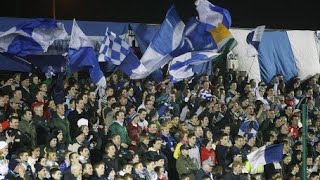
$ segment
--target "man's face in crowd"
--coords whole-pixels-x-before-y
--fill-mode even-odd
[[[16,90],[14,96],[16,99],[21,100],[22,98],[22,94],[21,90]]]
[[[86,104],[88,103],[88,96],[89,95],[85,94],[82,96],[82,99],[85,105]]]
[[[254,108],[251,106],[250,105],[247,109],[247,114],[252,115],[254,115]]]
[[[226,126],[223,130],[223,133],[228,134],[230,134],[231,130],[230,126]]]
[[[134,91],[133,88],[130,88],[127,93],[128,96],[133,96],[134,95]]]
[[[57,106],[57,113],[60,115],[64,115],[65,111],[65,109],[64,105],[61,104]]]
[[[107,97],[115,95],[114,94],[114,90],[111,88],[109,88],[106,93],[107,95]]]
[[[118,113],[117,120],[121,122],[123,122],[125,117],[123,112],[119,112],[121,113]]]
[[[47,85],[45,84],[41,84],[40,89],[41,91],[46,92],[47,92]]]
[[[157,133],[158,129],[157,131],[157,127],[156,124],[151,124],[148,130],[149,130],[149,132],[153,134]]]
[[[275,118],[275,112],[273,110],[269,110],[268,113],[268,118],[273,119]]]
[[[227,143],[228,145],[229,140],[229,136],[223,136],[221,140],[221,144],[225,146]]]
[[[235,142],[235,143],[238,147],[242,147],[244,144],[244,139],[242,138],[238,138]]]
[[[162,140],[157,140],[154,145],[153,147],[157,150],[160,150],[161,148]]]
[[[76,104],[78,109],[83,109],[84,108],[84,104],[83,100],[79,100],[78,104]]]
[[[137,113],[136,112],[135,108],[131,108],[129,112],[127,113],[130,115],[135,114],[133,113]]]
[[[93,175],[93,168],[91,164],[87,164],[87,166],[86,164],[83,170],[83,172],[84,174]]]
[[[76,86],[75,88],[74,86],[70,88],[69,93],[71,97],[75,97],[77,93]]]
[[[81,153],[82,156],[88,158],[89,158],[90,154],[90,152],[88,148],[84,148],[82,152]]]
[[[89,96],[90,101],[94,102],[96,99],[96,93],[95,92],[91,92],[90,91]]]
[[[293,111],[293,108],[291,106],[287,106],[287,108],[285,110],[286,114],[287,114],[291,115]]]
[[[242,171],[242,166],[240,165],[236,165],[238,166],[234,167],[234,171],[238,174],[240,174]]]
[[[10,123],[10,127],[14,129],[18,129],[19,125],[19,120],[17,119],[13,119]]]
[[[194,146],[196,143],[196,136],[193,136],[189,138],[188,141],[191,146]]]
[[[203,131],[201,127],[197,127],[195,130],[195,135],[198,137],[203,137]]]
[[[193,115],[195,116],[192,116],[191,122],[193,122],[191,123],[195,125],[199,125],[198,115],[197,117],[197,115]]]
[[[146,111],[142,111],[140,114],[140,118],[141,120],[145,120],[147,113]]]
[[[24,119],[28,121],[32,120],[32,112],[30,111],[26,111],[26,113],[24,115]]]
[[[116,135],[112,140],[112,141],[116,146],[120,146],[121,142],[121,140],[120,135]]]
[[[30,85],[30,80],[28,79],[26,79],[21,82],[24,87],[29,87]]]

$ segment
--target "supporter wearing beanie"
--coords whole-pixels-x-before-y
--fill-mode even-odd
[[[142,128],[138,125],[139,117],[139,113],[134,113],[136,114],[133,114],[131,118],[132,120],[129,124],[127,128],[128,134],[128,135],[132,141],[138,142],[139,135],[142,131]]]
[[[26,174],[26,172],[22,165],[20,163],[17,159],[13,159],[11,160],[10,160],[9,164],[8,168],[9,166],[9,172],[5,177],[5,179],[10,179],[8,180],[15,179],[30,179]]]

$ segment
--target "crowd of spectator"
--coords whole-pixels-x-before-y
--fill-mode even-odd
[[[102,180],[140,180],[144,179],[149,180],[214,180],[225,179],[229,180],[246,179],[302,179],[302,151],[307,151],[307,165],[308,179],[319,179],[320,145],[320,78],[319,74],[303,81],[296,77],[286,83],[281,75],[277,75],[270,83],[257,82],[238,72],[230,70],[223,72],[216,68],[212,76],[202,75],[196,76],[191,80],[185,80],[174,84],[168,80],[160,81],[150,79],[138,80],[130,80],[118,71],[107,76],[107,86],[104,93],[99,92],[86,76],[67,75],[63,70],[49,79],[42,74],[38,73],[27,74],[17,73],[0,78],[0,179],[34,179],[71,180],[75,179]],[[247,155],[261,146],[283,143],[283,161],[253,168],[251,163],[247,160]],[[302,149],[301,105],[306,103],[308,112],[308,144],[307,149]]]

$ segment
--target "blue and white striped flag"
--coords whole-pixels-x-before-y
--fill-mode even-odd
[[[248,162],[249,161],[252,165],[252,169],[256,168],[258,166],[281,161],[283,157],[283,144],[273,144],[271,145],[267,145],[263,146],[247,155]]]
[[[94,49],[92,44],[86,35],[85,35],[77,24],[75,20],[74,19],[72,30],[71,37],[69,45],[68,55],[70,60],[70,67],[73,72],[83,69],[87,68],[89,71],[90,77],[92,80],[98,87],[102,87],[101,89],[106,86],[106,80],[104,75],[100,68]]]
[[[195,72],[193,67],[195,67],[195,66],[212,60],[219,56],[220,54],[215,51],[211,50],[206,50],[208,51],[195,51],[186,53],[175,58],[170,62],[169,68],[169,72],[172,77],[173,82],[177,82],[182,80],[193,76]]]
[[[169,54],[178,47],[181,42],[185,25],[184,24],[178,15],[173,5],[168,11],[166,15],[166,19],[163,22],[159,30],[155,36],[141,59],[141,62],[145,67],[148,71],[146,74],[137,75],[137,78],[144,78],[146,77],[169,62],[172,58]]]
[[[105,36],[105,40],[100,49],[99,60],[99,62],[104,62],[108,61],[112,63],[118,67],[118,68],[132,79],[137,79],[140,75],[148,73],[147,69],[142,65],[137,57],[133,52],[133,51],[127,43],[118,35],[112,32],[107,29],[106,32]]]
[[[64,28],[64,26],[62,23],[58,23],[56,20],[39,18],[40,19],[35,19],[27,21],[12,28],[7,31],[0,34],[0,52],[7,52],[7,53],[19,56],[24,56],[32,54],[40,54],[46,52],[49,46],[56,40],[61,39],[65,39],[68,35]]]

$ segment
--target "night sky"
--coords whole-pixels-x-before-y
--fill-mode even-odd
[[[76,18],[77,20],[100,21],[131,22],[159,24],[163,21],[167,10],[171,4],[175,4],[179,15],[186,21],[188,18],[196,13],[194,9],[193,0],[55,0],[56,6],[56,19],[71,19]],[[253,28],[259,25],[265,25],[271,29],[297,29],[316,30],[320,29],[320,11],[315,1],[309,1],[267,0],[263,1],[257,0],[216,0],[212,2],[229,10],[233,21],[232,27]],[[33,18],[36,17],[52,17],[52,5],[53,0],[11,0],[1,4],[0,11],[0,16]]]

